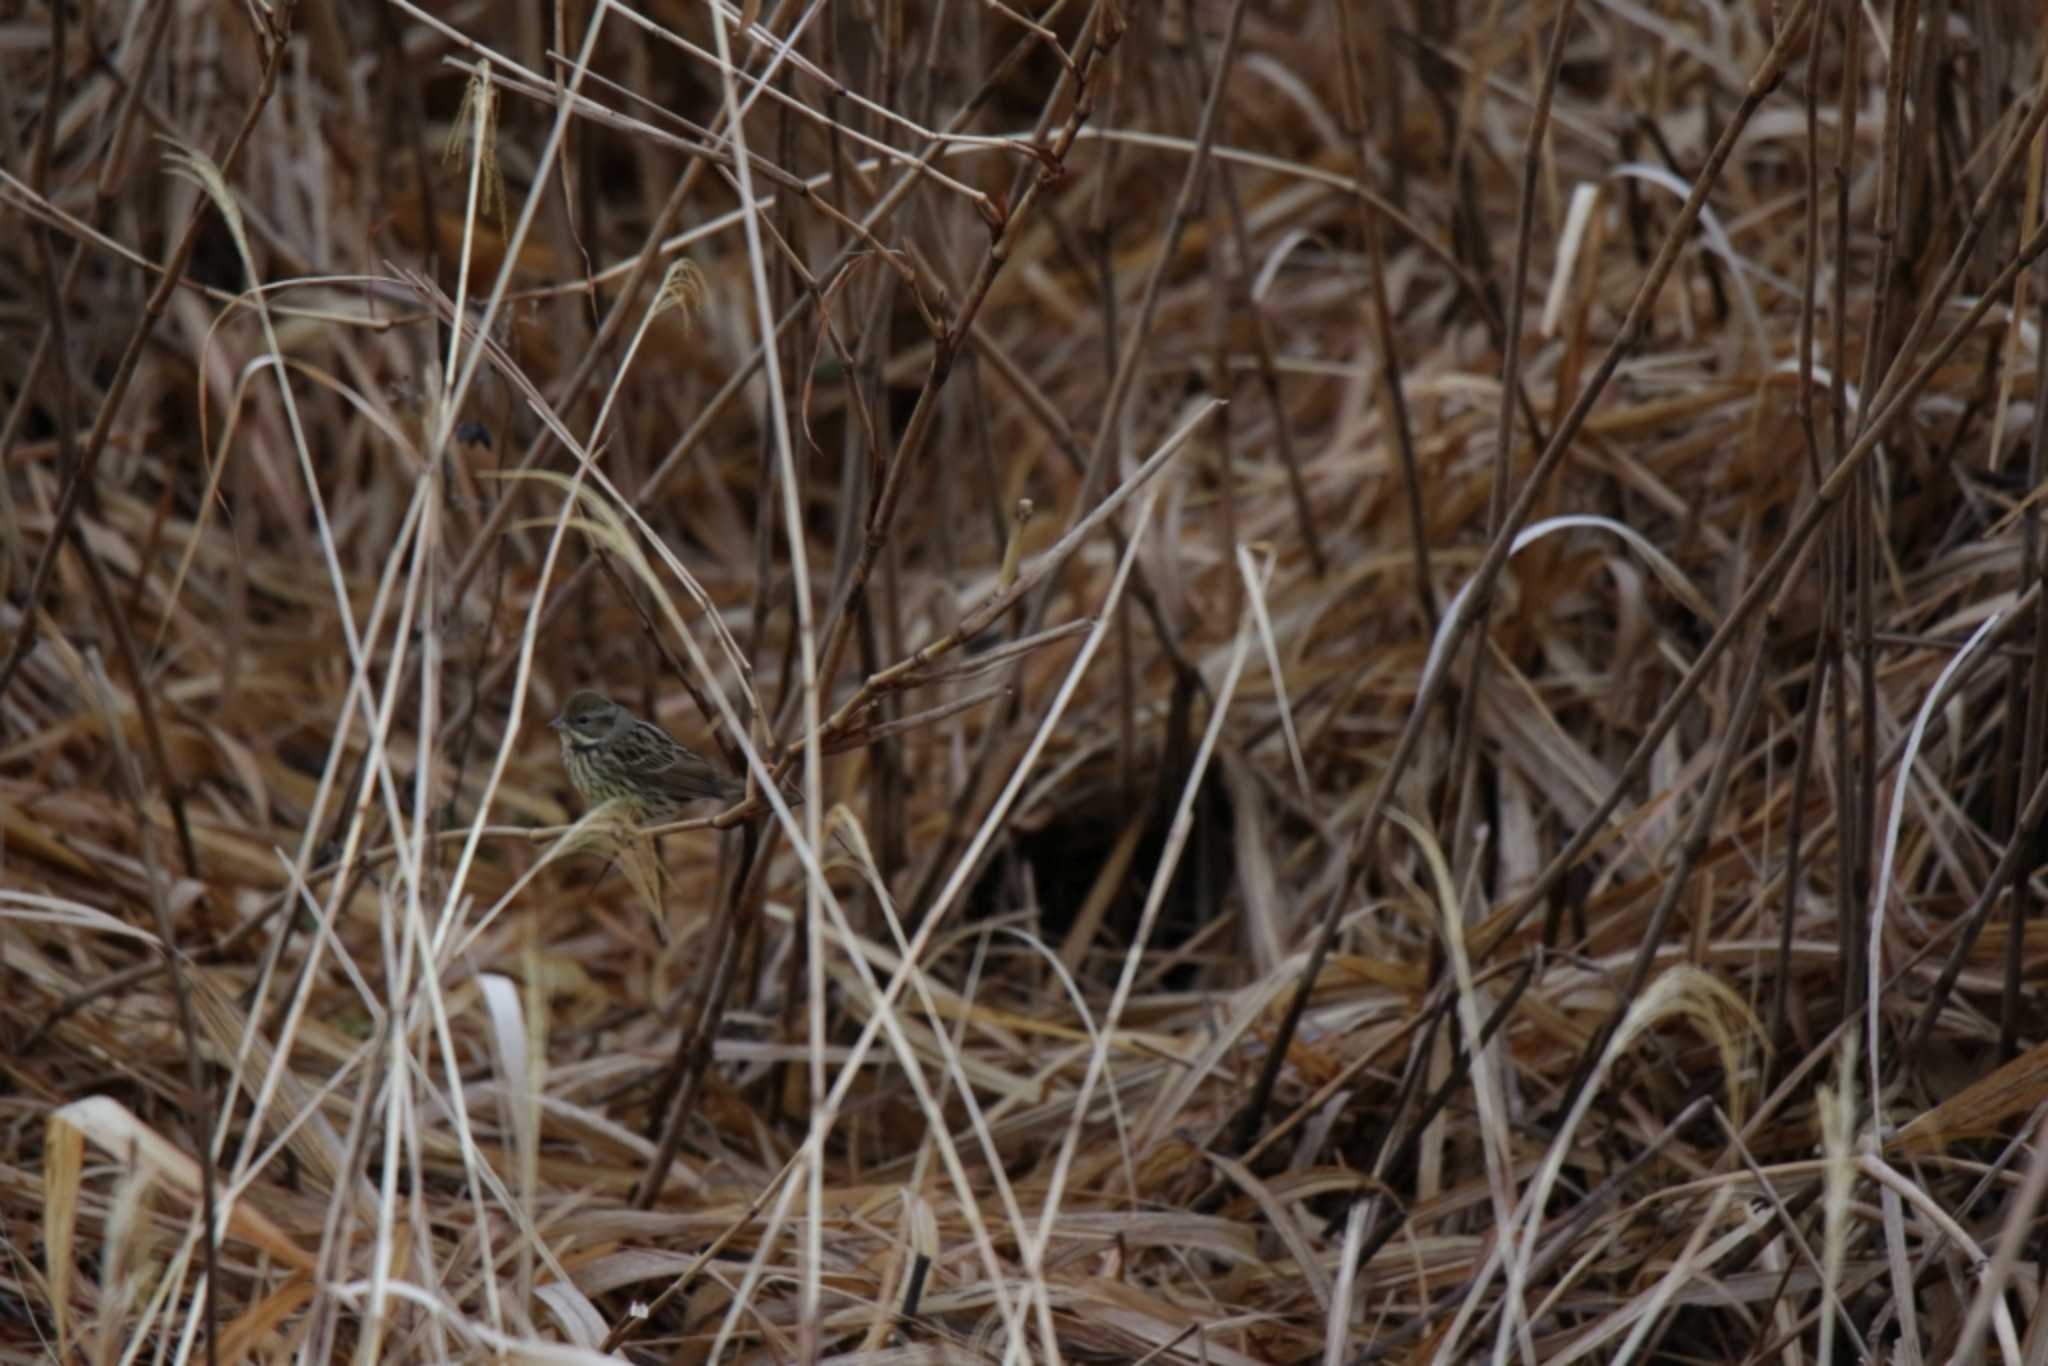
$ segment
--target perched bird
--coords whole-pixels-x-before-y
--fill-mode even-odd
[[[641,718],[592,689],[572,693],[561,713],[548,724],[559,732],[563,760],[572,783],[585,801],[594,804],[617,798],[627,799],[640,822],[657,823],[674,819],[686,803],[704,798],[730,802],[744,794],[744,783],[720,773],[711,764],[674,740],[660,726]]]

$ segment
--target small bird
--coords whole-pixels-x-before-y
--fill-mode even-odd
[[[563,760],[572,783],[585,801],[594,804],[617,798],[627,799],[639,821],[655,824],[675,818],[686,803],[700,799],[735,800],[745,792],[744,783],[723,774],[650,721],[644,720],[594,690],[582,689],[570,695],[561,713],[548,724],[559,732]]]

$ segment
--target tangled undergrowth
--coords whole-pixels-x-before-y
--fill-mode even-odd
[[[2038,852],[2048,824],[2048,605],[2041,600],[2043,39],[2017,6],[1793,0],[1753,5],[1192,0],[860,5],[145,3],[28,7],[2,24],[0,300],[0,1340],[8,1359],[1294,1362],[2038,1358],[2048,1061]],[[580,687],[597,687],[748,784],[655,833],[574,800],[549,721]]]

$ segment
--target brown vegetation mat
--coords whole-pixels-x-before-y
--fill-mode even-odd
[[[1274,0],[558,5],[99,0],[0,19],[0,463],[0,1334],[8,1359],[1148,1361],[2048,1359],[2044,1290],[2040,897],[2048,711],[2036,506],[2044,459],[2041,34],[2028,5]],[[569,790],[550,717],[588,685],[659,721],[750,787],[657,838]]]

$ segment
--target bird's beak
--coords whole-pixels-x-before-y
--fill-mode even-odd
[[[559,715],[547,722],[548,728],[559,730],[566,724],[566,717]]]

